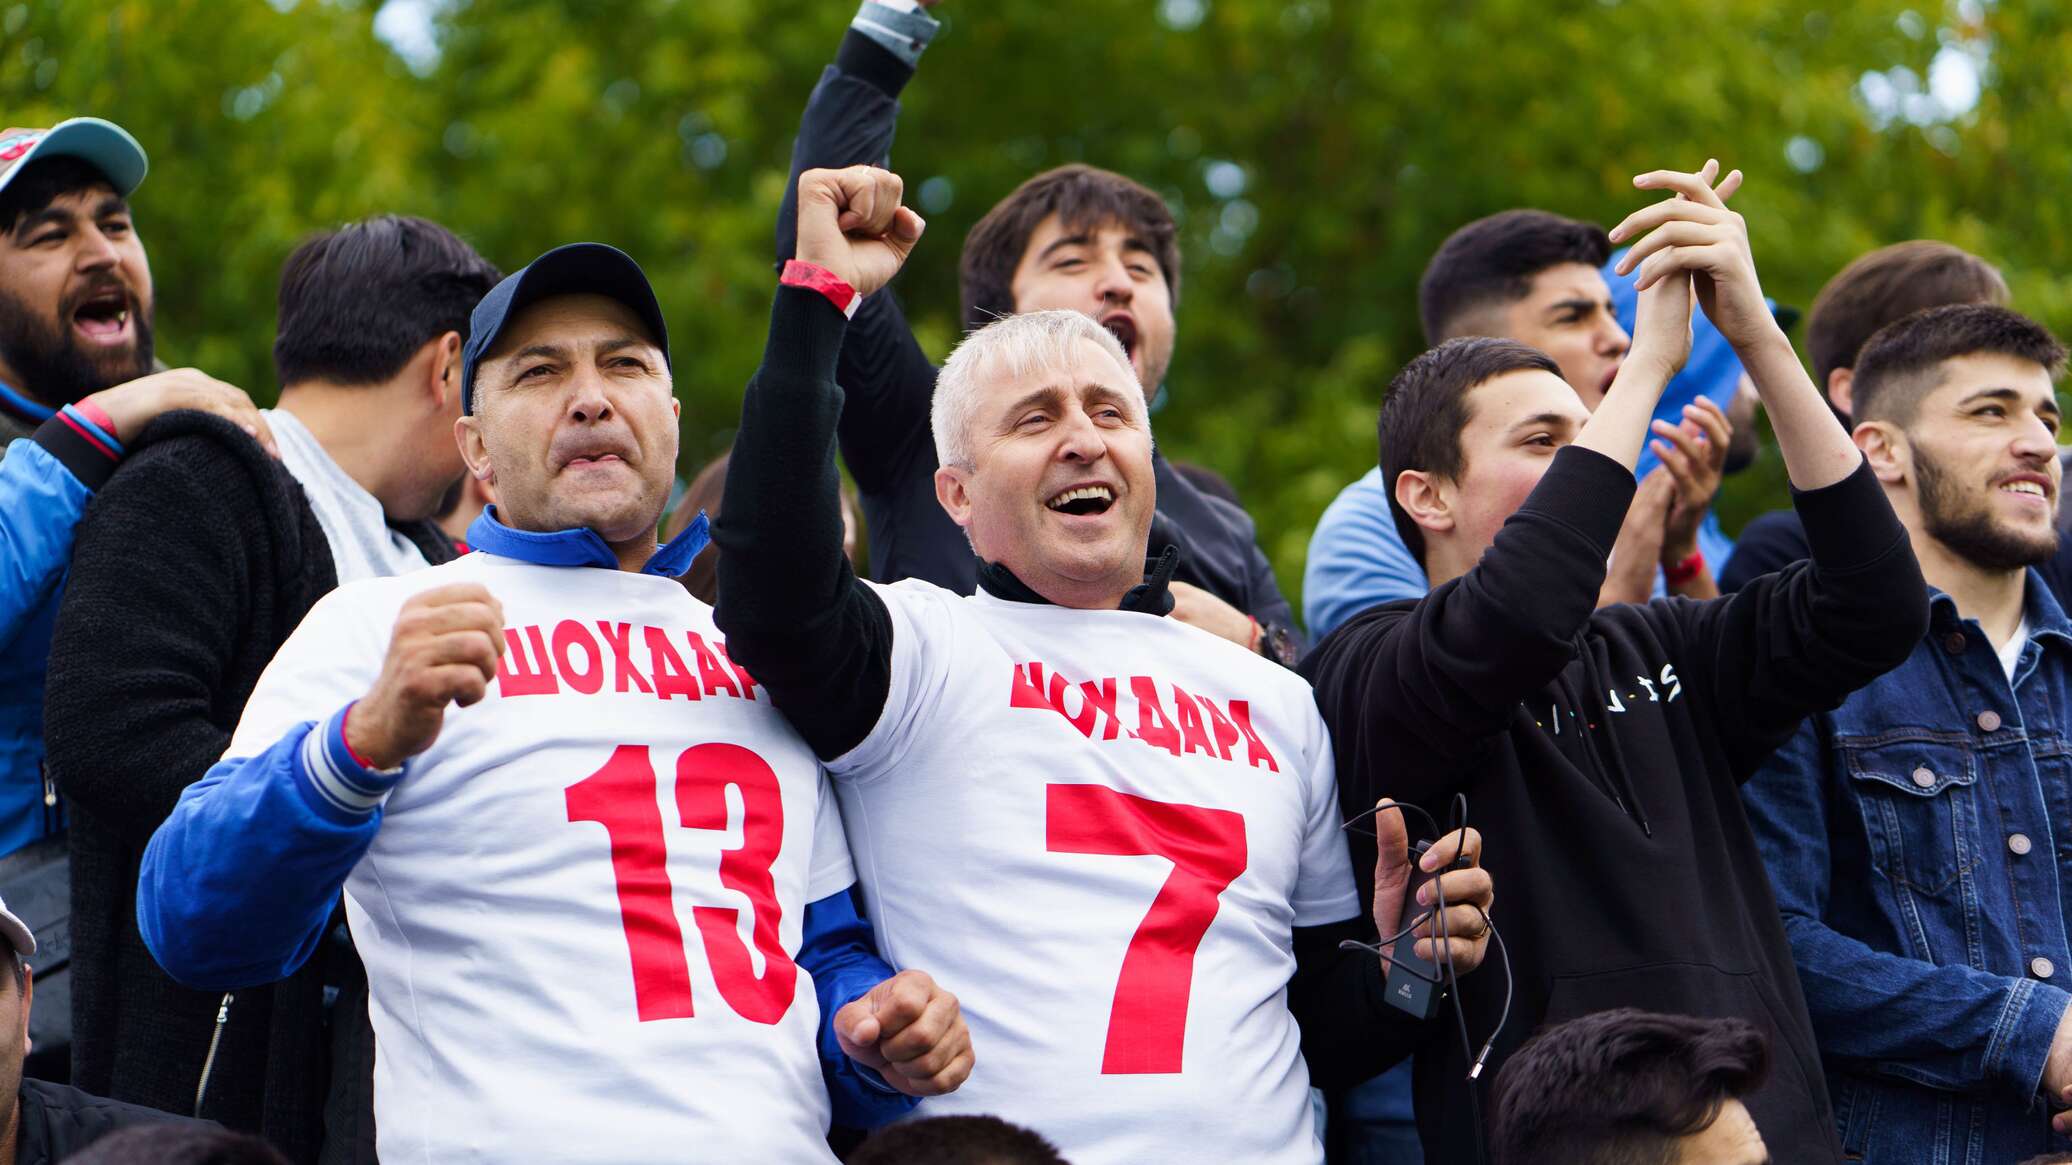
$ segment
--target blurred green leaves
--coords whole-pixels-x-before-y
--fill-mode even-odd
[[[2061,193],[2072,173],[2071,15],[2043,0],[1802,5],[1750,0],[1050,0],[1022,3],[951,0],[935,9],[948,23],[909,91],[895,158],[931,221],[903,291],[924,341],[939,356],[956,337],[956,255],[965,229],[1034,169],[1077,159],[1121,170],[1164,192],[1182,221],[1186,266],[1171,406],[1159,416],[1160,440],[1173,456],[1218,468],[1240,488],[1291,596],[1313,521],[1338,488],[1374,462],[1374,409],[1390,374],[1419,347],[1414,284],[1431,249],[1462,221],[1526,204],[1611,223],[1637,205],[1631,173],[1718,156],[1751,176],[1740,198],[1770,294],[1800,306],[1855,253],[1900,238],[1939,236],[1988,256],[2005,269],[2020,306],[2062,332],[2072,327],[2072,204]],[[447,223],[507,270],[557,243],[588,237],[622,245],[645,264],[668,311],[685,422],[684,475],[728,443],[742,385],[758,360],[770,285],[771,231],[798,111],[854,9],[851,0],[405,0],[430,17],[436,51],[410,66],[374,33],[378,3],[347,0],[0,0],[0,122],[28,126],[93,112],[129,127],[152,153],[152,174],[136,201],[158,281],[161,352],[270,396],[274,285],[280,261],[304,232],[372,212],[419,213]],[[1728,485],[1728,527],[1783,499],[1775,457]],[[1925,98],[1951,53],[1964,55],[1980,85],[1969,109],[1939,109]]]

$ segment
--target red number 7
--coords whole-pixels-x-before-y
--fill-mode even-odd
[[[1113,1000],[1102,1066],[1103,1074],[1181,1073],[1191,979],[1196,951],[1219,909],[1220,894],[1248,867],[1245,821],[1237,812],[1153,801],[1097,785],[1051,785],[1047,787],[1047,849],[1051,852],[1168,858],[1174,865],[1126,949]]]

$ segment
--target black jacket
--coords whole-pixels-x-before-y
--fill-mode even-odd
[[[836,376],[848,399],[837,428],[842,459],[857,482],[870,544],[872,577],[885,583],[915,577],[967,595],[976,588],[978,563],[961,529],[943,512],[932,483],[938,466],[929,417],[937,370],[917,343],[891,290],[864,299],[843,343]],[[797,178],[807,168],[887,163],[899,109],[897,97],[914,70],[870,39],[852,30],[814,90],[800,124],[777,230],[777,256],[781,263],[795,248]],[[1182,551],[1176,579],[1200,587],[1286,636],[1291,653],[1301,647],[1300,631],[1256,539],[1255,525],[1241,507],[1203,492],[1155,453],[1156,513],[1149,544],[1177,546]]]
[[[1350,815],[1384,795],[1419,804],[1443,820],[1452,795],[1464,792],[1499,894],[1495,913],[1516,977],[1516,1001],[1483,1080],[1542,1025],[1617,1007],[1747,1018],[1771,1036],[1774,1065],[1770,1083],[1747,1101],[1777,1161],[1839,1160],[1819,1055],[1767,875],[1743,811],[1738,787],[1810,712],[1834,708],[1852,691],[1903,661],[1926,627],[1925,588],[1906,535],[1866,466],[1842,482],[1795,498],[1813,538],[1814,560],[1710,602],[1670,599],[1593,611],[1608,556],[1635,487],[1629,471],[1593,451],[1565,448],[1474,569],[1419,601],[1388,604],[1359,615],[1321,642],[1307,661],[1337,752],[1341,801]],[[1433,1161],[1474,1161],[1465,1054],[1454,1033],[1419,1048],[1416,1093],[1420,1134]],[[1503,1002],[1502,969],[1489,965],[1463,981],[1462,1000],[1473,1041],[1487,1039]]]
[[[142,849],[184,791],[222,756],[260,673],[312,605],[337,584],[329,546],[295,479],[242,431],[217,417],[192,412],[168,414],[147,427],[81,522],[51,651],[46,716],[48,770],[72,811],[74,1081],[91,1092],[183,1114],[194,1113],[195,1095],[223,996],[180,987],[155,964],[137,929],[134,894]],[[331,1068],[323,995],[324,985],[353,982],[357,960],[346,943],[327,943],[305,967],[279,984],[236,992],[212,1068],[202,1115],[265,1136],[296,1161],[315,1160],[324,1133],[323,1110]],[[405,531],[435,563],[453,555],[435,526],[425,522]]]
[[[152,1108],[105,1099],[68,1086],[28,1078],[21,1081],[15,1165],[56,1165],[108,1134],[131,1125],[153,1123],[192,1124],[207,1123],[171,1115]]]

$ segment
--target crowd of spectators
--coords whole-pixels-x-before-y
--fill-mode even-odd
[[[1534,207],[1474,219],[1438,241],[1413,301],[1427,343],[1381,394],[1374,462],[1318,518],[1296,619],[1237,494],[1212,468],[1177,464],[1152,440],[1180,337],[1181,246],[1164,200],[1127,176],[1077,163],[1030,176],[961,240],[963,340],[938,364],[908,328],[893,280],[927,233],[895,170],[899,101],[939,29],[924,0],[866,0],[806,101],[775,236],[770,336],[727,455],[683,466],[666,313],[635,256],[572,241],[506,273],[444,224],[383,214],[312,234],[282,262],[272,405],[156,355],[145,148],[98,117],[0,132],[0,898],[0,1162],[745,1161],[1030,1165],[1142,1162],[1948,1163],[2072,1161],[2072,837],[2072,628],[2057,385],[2067,349],[2018,307],[1992,261],[1935,240],[1895,241],[1838,271],[1804,318],[1764,295],[1734,171],[1716,163],[1637,172],[1638,207],[1610,228]],[[1713,509],[1722,481],[1762,455],[1782,458],[1793,503],[1729,537]]]

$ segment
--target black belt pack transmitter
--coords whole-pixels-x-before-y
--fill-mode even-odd
[[[1436,1013],[1444,995],[1440,967],[1415,953],[1416,936],[1406,934],[1396,945],[1389,960],[1389,970],[1385,985],[1385,996],[1390,1005],[1420,1020],[1430,1020]],[[1465,860],[1459,860],[1435,872],[1425,872],[1417,864],[1431,847],[1431,842],[1417,841],[1409,854],[1416,874],[1406,892],[1406,909],[1418,910],[1416,894],[1423,886],[1448,870],[1468,867]],[[1437,909],[1437,904],[1425,911],[1429,914]]]

